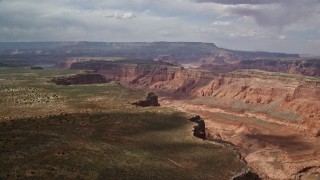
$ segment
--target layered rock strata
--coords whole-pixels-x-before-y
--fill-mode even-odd
[[[297,179],[320,172],[320,144],[318,139],[320,126],[320,80],[316,78],[253,70],[240,71],[221,74],[204,70],[186,69],[172,66],[143,64],[113,64],[104,66],[87,66],[86,69],[94,70],[108,79],[118,81],[123,85],[133,88],[141,88],[151,90],[167,96],[167,100],[163,100],[163,105],[174,107],[180,110],[199,114],[206,119],[206,138],[214,140],[218,138],[224,141],[228,141],[235,145],[240,153],[254,170],[263,178],[284,179]],[[70,68],[79,69],[84,69],[80,64],[73,64]]]

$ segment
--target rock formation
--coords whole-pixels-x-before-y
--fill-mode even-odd
[[[151,92],[150,91],[147,95],[146,100],[141,100],[133,103],[131,104],[143,107],[156,106],[160,106],[159,102],[158,101],[158,97],[155,93]]]
[[[197,125],[192,128],[194,128],[193,130],[193,134],[194,136],[204,140],[206,139],[205,124],[204,120],[198,115],[194,115],[196,116],[192,116],[189,120],[197,124]]]
[[[315,79],[292,75],[284,74],[277,74],[261,71],[241,71],[222,74],[194,69],[186,69],[173,66],[145,64],[106,64],[99,62],[97,66],[94,61],[85,63],[76,63],[70,66],[74,69],[89,69],[94,70],[108,79],[120,82],[123,85],[128,87],[143,88],[165,92],[178,93],[181,95],[190,95],[193,97],[212,99],[216,106],[230,109],[232,106],[235,111],[243,111],[255,109],[259,112],[271,117],[287,121],[291,123],[298,123],[308,127],[304,132],[316,137],[320,126],[320,81]]]
[[[160,65],[155,65],[148,63],[135,64],[131,63],[122,64],[112,63],[93,64],[89,62],[83,63],[79,62],[71,65],[72,69],[89,69],[101,74],[107,79],[118,81],[124,86],[132,88],[143,88],[169,96],[167,103],[162,99],[162,105],[173,107],[179,110],[198,114],[205,118],[205,123],[195,127],[195,135],[208,139],[212,138],[230,142],[234,145],[252,168],[256,172],[263,178],[280,179],[293,179],[300,176],[303,169],[303,177],[311,174],[320,173],[320,147],[319,143],[320,115],[320,82],[319,78],[254,70],[245,70],[226,73],[219,73],[197,69],[187,69],[174,66]],[[210,136],[203,132],[207,131]]]

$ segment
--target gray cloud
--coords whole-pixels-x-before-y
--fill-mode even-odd
[[[258,25],[265,27],[271,27],[281,29],[286,26],[311,20],[316,20],[318,14],[320,10],[320,0],[303,0],[305,1],[297,0],[195,0],[199,3],[204,2],[209,2],[217,4],[230,5],[228,12],[234,15],[246,16],[254,19]],[[250,6],[244,6],[248,4]]]
[[[241,4],[250,4],[254,5],[261,4],[269,4],[279,2],[279,0],[195,0],[198,2],[209,2],[221,4],[230,4],[234,5]]]
[[[136,15],[135,15],[131,12],[111,12],[113,13],[109,13],[103,16],[107,18],[123,19],[132,19],[136,17]]]
[[[281,29],[286,26],[293,24],[309,21],[307,20],[312,19],[316,19],[317,12],[319,9],[319,0],[307,0],[303,1],[299,0],[293,0],[289,1],[283,0],[278,2],[278,4],[270,7],[247,8],[245,7],[235,7],[230,11],[234,14],[252,17],[259,25],[267,27],[276,27]]]
[[[45,0],[0,0],[0,41],[86,41],[193,41],[214,42],[218,45],[228,48],[247,50],[263,49],[269,51],[281,51],[293,53],[311,53],[318,54],[320,45],[314,41],[307,41],[311,39],[319,39],[319,0],[268,0],[159,0],[155,1],[145,0],[110,0],[106,1],[96,0],[57,0],[53,1]],[[248,42],[244,47],[243,42]]]

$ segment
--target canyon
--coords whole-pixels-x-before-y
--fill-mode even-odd
[[[40,67],[46,70],[52,68],[62,72],[66,69],[71,72],[79,72],[66,76],[62,75],[53,77],[44,84],[55,83],[59,85],[70,85],[85,84],[84,88],[91,90],[86,84],[95,84],[108,83],[114,81],[116,85],[122,88],[155,92],[159,98],[152,105],[167,107],[174,109],[194,117],[201,116],[201,124],[196,131],[199,136],[213,143],[226,144],[236,150],[240,156],[250,167],[249,171],[258,174],[261,179],[319,179],[320,172],[320,60],[316,57],[302,57],[298,54],[289,54],[273,52],[247,51],[238,51],[221,48],[212,43],[182,42],[152,42],[148,43],[140,42],[88,42],[0,43],[0,67],[14,67],[21,68]],[[137,105],[149,106],[148,97],[146,101],[142,100]],[[78,88],[74,86],[65,86],[69,88]],[[89,92],[84,91],[84,95]]]
[[[102,75],[106,79],[119,82],[123,86],[157,92],[161,105],[170,107],[191,114],[199,114],[204,120],[206,124],[206,139],[218,142],[225,141],[232,144],[255,173],[264,179],[294,179],[315,178],[319,177],[320,169],[320,81],[317,76],[301,76],[301,74],[291,73],[274,72],[252,69],[237,69],[232,71],[222,72],[200,68],[187,68],[170,64],[160,61],[153,61],[137,63],[126,61],[106,61],[93,60],[89,61],[75,61],[69,64],[70,69],[90,70]]]

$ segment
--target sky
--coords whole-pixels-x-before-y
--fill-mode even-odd
[[[219,47],[238,50],[263,51],[320,55],[320,0],[0,0],[0,42],[38,41],[78,41],[133,42],[172,41],[195,42],[213,42]]]

